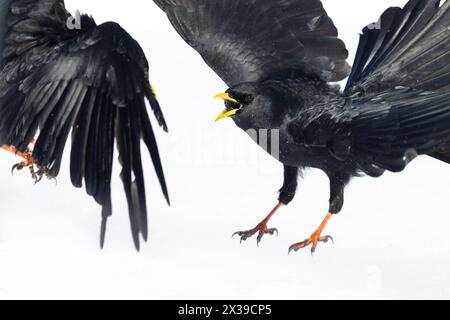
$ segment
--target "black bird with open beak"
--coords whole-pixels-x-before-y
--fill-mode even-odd
[[[418,155],[428,155],[450,163],[450,1],[428,0],[411,0],[402,8],[393,7],[386,10],[378,23],[364,29],[352,69],[346,62],[348,53],[333,23],[318,0],[154,0],[167,15],[174,27],[187,43],[200,53],[204,60],[228,85],[229,89],[216,97],[224,100],[226,108],[216,119],[232,118],[238,127],[244,130],[275,130],[279,133],[280,149],[277,158],[284,166],[284,183],[280,191],[277,205],[264,220],[251,230],[237,233],[243,241],[257,234],[259,244],[264,234],[274,234],[277,230],[268,227],[268,222],[278,209],[292,201],[296,192],[299,173],[306,167],[319,168],[330,178],[330,197],[328,213],[320,226],[309,238],[290,247],[293,252],[311,245],[313,253],[319,242],[326,242],[333,239],[323,234],[325,226],[333,216],[341,211],[344,201],[344,189],[351,178],[363,174],[378,178],[386,171],[401,172],[408,163]],[[328,83],[342,80],[350,76],[344,92]]]

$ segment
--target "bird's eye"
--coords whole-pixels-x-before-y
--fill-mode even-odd
[[[252,95],[248,94],[244,94],[240,93],[239,94],[235,93],[236,94],[230,94],[231,97],[239,102],[239,103],[243,105],[247,105],[251,104],[254,99]]]
[[[241,101],[246,105],[248,105],[252,103],[254,99],[255,98],[251,95],[247,95],[243,96],[240,100]]]

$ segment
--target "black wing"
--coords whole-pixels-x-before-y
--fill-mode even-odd
[[[343,108],[341,98],[329,102],[324,106],[311,109],[306,111],[288,124],[287,129],[293,140],[298,143],[326,148],[338,159],[349,161],[357,164],[359,169],[370,175],[376,176],[382,173],[382,170],[402,171],[411,160],[418,155],[428,154],[450,139],[450,92],[433,92],[404,88],[398,88],[381,93],[370,99],[347,100],[347,104]]]
[[[441,0],[411,0],[402,8],[393,7],[386,10],[379,19],[378,23],[365,28],[361,36],[359,46],[351,75],[346,88],[347,93],[375,93],[401,86],[419,89],[450,92],[450,1],[446,0],[441,6]]]
[[[165,196],[169,200],[164,176],[155,138],[145,104],[147,98],[160,125],[167,130],[163,115],[148,80],[148,63],[139,44],[116,23],[108,23],[97,26],[92,18],[82,15],[81,20],[81,30],[67,28],[68,14],[61,0],[48,1],[12,0],[4,2],[0,8],[7,9],[2,14],[6,19],[2,21],[3,68],[0,75],[0,145],[12,145],[23,151],[37,133],[38,138],[33,151],[33,158],[39,167],[48,168],[52,176],[58,176],[64,149],[68,136],[72,131],[71,178],[74,186],[81,187],[84,179],[87,192],[103,207],[103,217],[101,243],[104,243],[107,218],[111,215],[111,180],[115,140],[123,169],[121,175],[128,203],[134,244],[139,250],[139,235],[147,240],[147,213],[143,171],[141,160],[141,139],[145,142],[151,156]]]
[[[154,0],[166,13],[174,27],[187,43],[199,52],[208,65],[230,86],[245,82],[259,81],[274,77],[285,77],[289,74],[298,73],[319,77],[326,81],[338,81],[347,77],[351,70],[346,61],[348,53],[343,42],[337,38],[337,30],[319,0]]]
[[[365,28],[362,33],[352,72],[346,87],[346,94],[351,95],[356,94],[367,99],[377,96],[381,92],[401,86],[423,90],[450,92],[450,1],[430,0],[411,0],[402,8],[394,7],[386,10],[382,15],[377,23]],[[447,142],[429,155],[450,163],[450,144]]]

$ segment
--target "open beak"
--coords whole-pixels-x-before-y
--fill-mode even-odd
[[[238,111],[239,109],[228,110],[226,109],[222,111],[215,120],[216,122],[228,117],[235,115]],[[240,103],[236,100],[230,97],[228,93],[222,93],[215,96],[214,99],[221,99],[225,101],[228,101],[238,104]]]

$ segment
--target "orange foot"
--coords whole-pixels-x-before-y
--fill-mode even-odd
[[[322,236],[322,233],[327,224],[333,215],[329,212],[326,217],[316,232],[313,233],[310,238],[306,240],[293,245],[289,248],[289,253],[293,252],[292,251],[296,252],[310,245],[312,245],[311,252],[312,256],[315,253],[317,246],[320,242],[326,243],[329,241],[334,242],[333,238],[330,236]]]
[[[25,168],[28,168],[33,179],[36,184],[41,181],[43,176],[46,176],[50,180],[55,178],[50,176],[49,172],[47,167],[42,167],[37,167],[34,161],[32,155],[33,150],[32,146],[36,143],[35,142],[34,138],[30,145],[25,152],[19,152],[15,147],[3,145],[1,148],[14,154],[24,159],[22,161],[14,165],[11,170],[13,175],[15,170],[20,171]],[[38,168],[36,172],[36,167]]]

